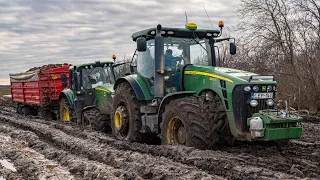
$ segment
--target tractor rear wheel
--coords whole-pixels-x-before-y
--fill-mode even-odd
[[[129,83],[122,83],[116,88],[113,103],[113,108],[111,124],[112,129],[112,133],[115,137],[119,139],[124,140],[131,142],[140,142],[144,141],[143,138],[144,134],[140,133],[142,125],[140,107],[145,104],[137,99],[133,90]]]
[[[70,122],[72,118],[72,114],[70,105],[67,99],[66,98],[62,98],[60,101],[60,120],[64,122]]]
[[[200,149],[212,149],[216,143],[219,139],[218,132],[223,123],[224,119],[220,119],[220,112],[215,101],[208,103],[203,99],[199,98],[191,97],[179,98],[181,99],[172,100],[166,107],[162,117],[161,130],[162,144],[180,144],[194,147]]]
[[[95,108],[91,108],[93,109],[85,110],[83,113],[82,118],[82,122],[83,126],[88,127],[91,129],[98,131],[106,132],[107,128],[107,122],[103,117],[100,112],[100,111]]]

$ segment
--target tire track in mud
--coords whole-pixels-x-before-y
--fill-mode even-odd
[[[42,154],[40,154],[36,151],[25,146],[28,144],[24,141],[20,141],[14,138],[10,138],[7,134],[2,134],[8,131],[0,131],[0,159],[9,160],[4,164],[4,168],[0,169],[0,177],[7,179],[12,179],[16,180],[20,179],[23,180],[25,179],[34,180],[40,179],[55,180],[59,179],[70,180],[75,178],[69,174],[71,173],[64,169],[64,167],[60,166],[56,163],[44,158]],[[0,126],[3,127],[2,125],[0,122]],[[21,133],[21,130],[18,132]]]
[[[197,167],[212,174],[216,174],[228,178],[239,178],[243,179],[262,178],[301,178],[301,175],[289,175],[288,169],[280,169],[282,172],[272,168],[270,170],[270,161],[266,161],[266,159],[260,157],[256,157],[249,154],[239,154],[217,151],[201,151],[190,147],[170,146],[159,146],[130,143],[114,140],[114,139],[97,132],[93,132],[85,130],[83,131],[73,125],[69,126],[62,123],[51,122],[47,121],[44,122],[40,119],[31,119],[41,124],[45,124],[49,126],[48,129],[52,128],[61,130],[61,131],[79,138],[84,138],[100,144],[108,144],[104,147],[114,150],[121,150],[128,154],[133,153],[138,153],[148,154],[155,157],[160,156],[165,162],[171,159],[174,161],[185,164],[192,167]],[[20,126],[22,124],[30,129],[30,125],[26,124],[26,122],[20,122],[13,119],[7,121],[8,121],[16,126]],[[32,125],[31,126],[31,131],[37,131]],[[281,163],[277,163],[273,166],[281,166]],[[29,121],[28,117],[23,119]]]
[[[145,150],[143,150],[139,149],[139,145],[138,148],[137,148],[131,144],[125,144],[125,146],[121,143],[115,143],[117,147],[118,146],[120,145],[121,146],[117,148],[126,149],[133,149],[140,152],[146,152]],[[152,151],[152,150],[148,152],[148,148],[144,148],[142,149],[147,149],[147,152],[148,153],[158,155],[163,155],[167,157],[172,155],[172,153],[163,152],[161,153],[153,153],[156,152],[162,152],[160,151]],[[188,164],[193,164],[193,160],[191,160],[189,159],[188,161],[184,160],[187,158],[183,157],[182,158],[183,159],[181,162],[181,158],[177,158],[176,159],[176,156],[172,159],[175,159],[179,161],[180,162]],[[66,130],[68,126],[66,126],[59,124],[54,126],[58,127],[56,126],[61,127],[57,129],[64,129],[64,131]],[[107,140],[107,143],[113,142],[117,142],[112,139],[105,138],[101,138],[103,139],[103,141]],[[203,165],[203,161],[207,160],[200,157],[201,160],[198,160],[197,158],[197,162],[200,161],[200,166],[198,163],[197,166],[200,167],[201,167],[201,162]],[[163,149],[163,146],[154,146],[162,149]],[[256,164],[260,164],[254,162],[253,164],[253,168]],[[250,159],[251,158],[245,157],[242,158],[246,159]],[[219,172],[216,174],[223,175],[223,173],[219,173]],[[172,150],[172,148],[170,148],[166,150]],[[208,170],[208,168],[203,168],[206,170]],[[250,161],[249,163],[245,162],[250,165]],[[211,167],[215,167],[213,166],[208,166]],[[173,151],[174,152],[175,152],[174,148]],[[194,159],[195,158],[190,158],[192,159]],[[70,131],[70,130],[71,129],[67,130]],[[79,133],[76,134],[79,135]],[[123,148],[124,146],[126,148]],[[182,152],[184,152],[183,151],[179,151]],[[222,152],[218,153],[221,154],[221,153]],[[269,163],[268,160],[267,163]],[[209,171],[211,171],[210,168]],[[172,147],[174,146],[169,146]],[[77,132],[76,130],[75,132]],[[120,142],[122,142],[121,140]],[[149,147],[148,145],[147,147]],[[157,149],[156,147],[155,149]],[[179,149],[181,150],[181,148]],[[181,156],[177,156],[179,157]],[[264,164],[266,164],[265,162]],[[270,174],[269,172],[268,174]],[[200,152],[201,154],[201,151]],[[231,158],[232,160],[232,157]],[[228,165],[227,166],[228,168]]]
[[[256,144],[252,143],[242,143],[246,146],[241,146],[230,147],[221,145],[219,149],[230,153],[225,155],[224,152],[211,151],[211,152],[207,158],[203,158],[203,152],[195,149],[194,148],[169,146],[164,148],[166,146],[152,146],[148,145],[127,143],[122,141],[117,141],[112,138],[107,137],[95,132],[87,132],[79,130],[76,126],[67,126],[63,123],[51,122],[46,121],[45,123],[72,135],[83,138],[88,138],[92,140],[105,143],[115,147],[118,149],[135,151],[143,153],[147,153],[156,156],[163,156],[185,164],[196,166],[201,169],[207,171],[212,174],[216,174],[222,176],[231,177],[235,175],[231,174],[233,170],[239,171],[239,168],[234,169],[227,173],[224,173],[229,169],[220,169],[216,167],[224,163],[224,167],[236,167],[240,165],[247,165],[252,166],[255,171],[260,168],[270,169],[272,171],[265,170],[267,176],[273,173],[271,171],[294,174],[300,177],[319,177],[319,153],[312,152],[316,149],[317,144],[301,144],[297,143],[293,146],[285,146],[280,148],[271,143]],[[227,161],[230,159],[232,162],[235,155],[242,160],[239,160],[234,163]],[[210,157],[211,159],[211,164],[207,165],[208,157]],[[41,123],[43,120],[37,118],[37,122]],[[252,172],[255,174],[259,174],[259,172]],[[248,177],[243,174],[243,178]],[[194,157],[198,157],[195,161]]]
[[[232,147],[219,147],[220,150],[234,154],[238,156],[249,156],[255,162],[257,166],[268,167],[273,170],[283,172],[292,173],[302,178],[307,177],[315,178],[320,179],[320,154],[318,150],[319,146],[314,144],[310,144],[306,145],[305,144],[301,144],[294,140],[290,144],[279,147],[276,143],[268,143],[264,144],[258,143],[248,143],[244,142],[238,146]]]
[[[36,164],[33,160],[29,159],[21,152],[16,148],[11,145],[12,141],[5,139],[3,140],[5,141],[9,141],[4,143],[1,139],[0,148],[0,160],[9,160],[9,169],[4,166],[0,165],[0,177],[7,179],[26,179],[28,178],[32,180],[37,179],[38,175],[42,170]],[[10,167],[12,163],[14,166]],[[18,144],[14,144],[15,147]]]
[[[1,121],[9,123],[9,124],[28,131],[31,131],[38,135],[41,140],[50,141],[53,145],[71,153],[83,156],[91,160],[106,164],[115,168],[119,168],[127,171],[132,172],[145,179],[153,178],[154,179],[169,179],[173,178],[190,179],[200,178],[203,179],[222,179],[224,178],[208,174],[196,168],[167,159],[163,157],[157,157],[147,154],[142,154],[138,152],[120,150],[108,145],[90,141],[89,139],[82,139],[70,136],[59,130],[53,129],[49,126],[34,122],[31,123],[26,121],[22,122],[9,117],[4,117],[0,116]]]
[[[58,162],[62,165],[68,168],[70,173],[71,173],[77,177],[83,179],[143,179],[135,174],[120,169],[116,169],[110,166],[104,164],[89,160],[80,156],[74,155],[66,151],[57,148],[53,146],[48,143],[41,141],[39,137],[34,133],[29,131],[25,131],[9,125],[0,123],[0,131],[6,134],[15,139],[21,140],[26,142],[28,146],[44,155],[49,159],[54,160]],[[25,174],[25,170],[21,171]],[[37,174],[36,171],[32,173]]]

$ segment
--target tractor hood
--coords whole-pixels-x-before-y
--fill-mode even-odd
[[[97,91],[102,91],[107,92],[113,94],[114,93],[114,89],[113,88],[114,84],[107,83],[105,84],[100,85],[95,88]]]
[[[228,68],[220,67],[207,66],[189,65],[191,66],[187,66],[185,70],[185,74],[195,74],[207,76],[211,76],[212,78],[216,78],[231,82],[238,84],[242,84],[250,82],[250,77],[253,76],[259,76],[258,74],[245,71],[241,70]],[[255,81],[255,83],[266,83],[266,82],[270,83],[274,83],[276,82],[271,79],[267,80],[263,80]]]

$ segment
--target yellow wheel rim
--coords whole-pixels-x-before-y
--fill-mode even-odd
[[[68,109],[65,107],[63,109],[63,120],[66,121],[70,121],[70,118]]]
[[[176,116],[169,121],[167,129],[167,143],[170,144],[185,144],[185,131],[184,126],[180,118]]]
[[[116,111],[115,116],[115,126],[117,130],[120,130],[121,126],[121,113],[118,111]]]

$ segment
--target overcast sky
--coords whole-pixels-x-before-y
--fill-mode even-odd
[[[39,66],[50,63],[63,63],[65,62],[73,64],[98,60],[102,61],[111,60],[111,55],[115,53],[120,61],[125,56],[132,56],[135,49],[135,44],[131,38],[132,33],[146,28],[155,27],[159,22],[162,26],[177,27],[184,27],[185,23],[185,11],[187,11],[189,21],[195,22],[199,28],[212,28],[203,7],[204,5],[216,29],[218,20],[223,20],[226,26],[232,29],[237,24],[238,19],[234,11],[238,8],[239,0],[122,0],[0,0],[0,84],[9,84],[8,74],[12,73],[25,71],[35,66]]]

